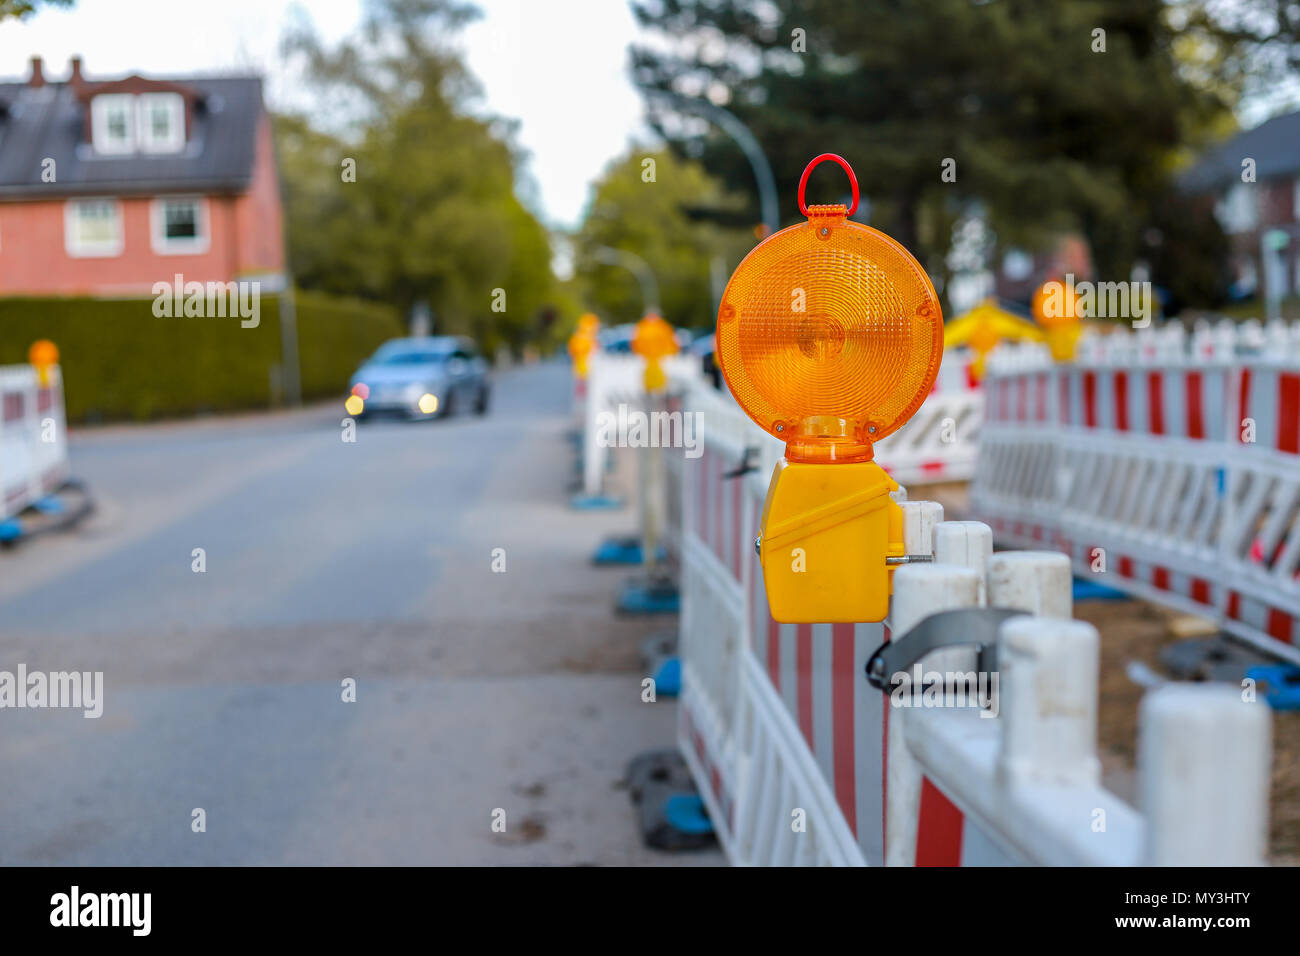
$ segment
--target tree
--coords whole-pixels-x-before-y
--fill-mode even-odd
[[[683,161],[664,150],[634,150],[611,163],[597,182],[587,215],[574,240],[575,270],[583,285],[586,304],[608,324],[636,321],[643,313],[642,293],[636,278],[628,270],[601,262],[596,250],[605,247],[629,251],[647,261],[658,283],[663,316],[677,326],[698,328],[712,327],[716,318],[711,309],[710,265],[713,255],[723,256],[726,267],[733,268],[753,243],[753,238],[692,217],[691,210],[698,207],[738,208],[743,203],[729,194],[697,164]]]
[[[512,144],[509,124],[470,116],[467,106],[477,89],[456,55],[441,45],[441,39],[472,17],[473,9],[452,0],[378,0],[370,5],[360,36],[327,50],[306,26],[286,37],[285,51],[301,58],[324,106],[312,115],[333,117],[329,128],[303,115],[279,117],[279,146],[285,173],[291,267],[303,286],[393,302],[405,310],[426,301],[435,313],[435,331],[474,334],[487,349],[505,342],[517,350],[534,333],[536,319],[552,293],[549,234],[515,195],[516,168],[524,161]]]
[[[49,6],[56,6],[67,7],[72,6],[74,0],[0,0],[0,21],[11,18],[23,18],[33,13],[42,2]]]
[[[870,206],[870,220],[914,251],[942,286],[955,222],[973,210],[986,217],[1003,243],[1033,246],[1064,229],[1078,229],[1089,239],[1101,273],[1127,277],[1148,212],[1147,199],[1168,176],[1170,151],[1183,140],[1186,118],[1222,110],[1222,103],[1196,89],[1177,69],[1161,0],[1090,0],[1069,4],[1024,0],[978,3],[967,0],[885,0],[848,4],[838,0],[772,0],[760,6],[738,0],[635,0],[636,16],[661,42],[633,49],[633,76],[641,87],[709,97],[738,115],[763,143],[782,190],[781,209],[795,219],[795,187],[805,163],[820,151],[840,152],[853,163]],[[688,128],[654,99],[652,120],[677,151],[700,158],[710,172],[729,182],[747,171],[737,149],[711,129]],[[814,176],[811,194],[843,194],[842,180],[832,189],[830,167]]]

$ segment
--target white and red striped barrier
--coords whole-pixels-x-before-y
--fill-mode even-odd
[[[41,383],[36,369],[28,365],[0,367],[0,512],[0,520],[11,517],[57,489],[68,477],[66,427],[60,370],[57,366],[49,369],[45,385]]]
[[[1054,366],[1038,348],[1000,350],[991,357],[986,385],[988,409],[971,500],[975,515],[990,522],[999,540],[1022,546],[1050,546],[1069,553],[1077,570],[1098,576],[1102,583],[1215,619],[1226,630],[1270,652],[1300,662],[1300,412],[1300,329],[1278,323],[1267,327],[1201,326],[1188,335],[1178,326],[1132,334],[1123,331],[1083,342],[1076,364]]]
[[[876,443],[876,459],[896,481],[913,487],[929,483],[968,480],[974,475],[978,452],[978,442],[984,408],[984,393],[972,373],[973,353],[967,348],[946,351],[933,390],[919,411],[901,429]]]
[[[998,863],[1091,864],[1256,863],[1265,858],[1270,719],[1267,705],[1228,700],[1214,687],[1161,689],[1147,701],[1142,726],[1143,809],[1136,812],[1100,786],[1096,754],[1097,636],[1090,626],[1070,621],[1070,565],[1059,553],[993,553],[989,527],[975,522],[943,522],[939,504],[904,501],[906,553],[935,556],[935,564],[912,564],[896,571],[892,616],[887,623],[781,625],[770,618],[754,542],[773,458],[781,449],[735,408],[694,387],[683,396],[682,407],[705,412],[705,452],[697,459],[677,458],[681,474],[682,687],[678,739],[729,859],[741,865],[974,865]],[[901,706],[866,681],[865,662],[881,643],[939,609],[987,604],[1036,615],[1006,623],[1001,631],[1000,715],[970,708]],[[926,655],[925,669],[971,671],[974,651],[953,647]],[[749,447],[759,448],[759,468],[736,475]],[[1224,747],[1199,748],[1207,720]]]

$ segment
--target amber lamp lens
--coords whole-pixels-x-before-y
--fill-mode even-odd
[[[716,345],[719,364],[738,403],[766,431],[787,443],[786,458],[792,461],[864,461],[873,458],[872,444],[899,428],[915,413],[932,389],[942,358],[942,316],[938,298],[922,266],[899,244],[879,231],[847,220],[842,206],[811,206],[809,220],[776,233],[753,249],[733,274],[720,303]]]

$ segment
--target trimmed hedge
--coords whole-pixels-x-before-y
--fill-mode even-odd
[[[25,362],[29,344],[42,337],[54,341],[60,350],[68,418],[73,421],[137,420],[267,407],[273,403],[272,379],[278,372],[281,349],[278,297],[266,295],[261,298],[259,326],[243,329],[238,318],[155,317],[152,299],[0,298],[0,365]],[[383,341],[406,334],[397,312],[389,307],[299,291],[295,298],[303,399],[321,398],[344,394],[350,374]]]

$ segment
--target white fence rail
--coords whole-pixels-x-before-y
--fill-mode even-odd
[[[25,365],[0,367],[0,521],[20,512],[60,486],[68,477],[66,426],[60,372],[57,366],[49,370],[47,383],[42,386],[35,368]]]
[[[1001,349],[990,358],[979,463],[970,493],[974,515],[990,522],[999,540],[1022,546],[1051,546],[1069,554],[1076,569],[1110,586],[1214,619],[1222,628],[1274,654],[1300,663],[1295,641],[1300,614],[1300,327],[1283,324],[1227,324],[1200,327],[1187,335],[1180,325],[1085,339],[1074,365],[1053,365],[1040,347],[1024,346]]]

